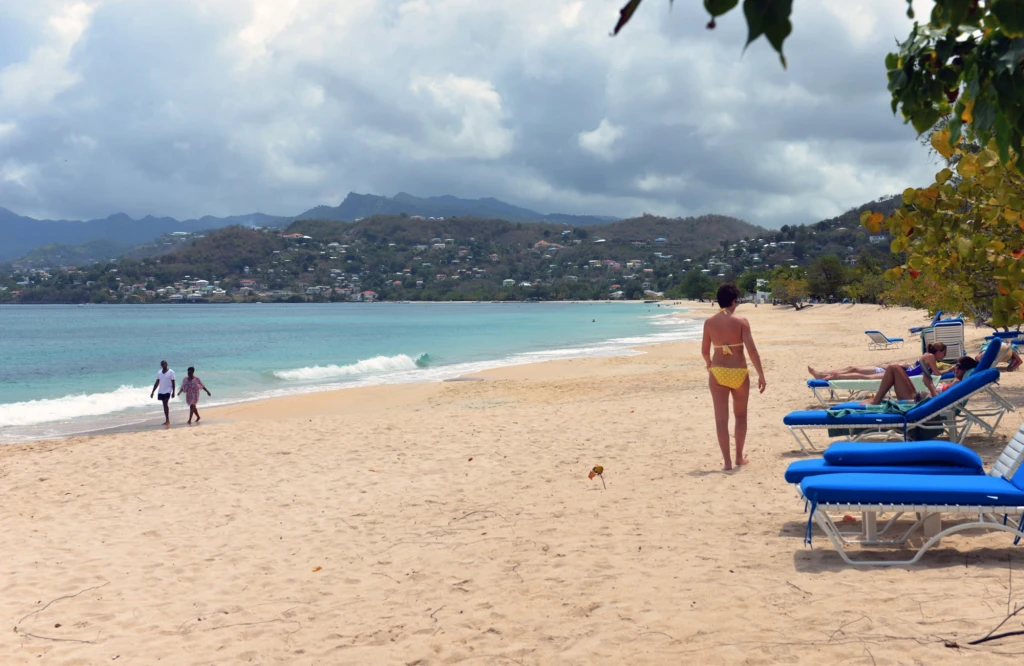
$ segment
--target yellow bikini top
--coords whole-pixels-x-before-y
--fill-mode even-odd
[[[721,350],[723,355],[732,355],[733,353],[730,348],[740,346],[738,347],[743,347],[743,342],[725,345],[717,346],[713,346],[713,348]]]

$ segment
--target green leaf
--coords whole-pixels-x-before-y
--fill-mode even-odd
[[[764,35],[777,53],[784,69],[787,65],[783,51],[783,43],[792,31],[792,25],[789,19],[792,7],[792,0],[744,0],[743,7],[748,26],[748,37],[745,49],[760,36]]]
[[[1000,24],[1009,37],[1016,37],[1024,34],[1024,1],[1020,0],[994,0],[991,5],[991,12],[998,19]]]
[[[963,237],[957,238],[957,248],[961,256],[965,258],[970,258],[973,253],[973,248],[969,239]]]
[[[1018,38],[1011,41],[1007,46],[1007,50],[999,59],[999,63],[1009,72],[1014,72],[1024,55],[1024,38]]]
[[[725,14],[733,9],[738,4],[738,0],[704,0],[704,6],[707,12],[713,17],[717,17]]]
[[[959,143],[962,137],[962,121],[958,113],[955,112],[951,118],[948,125],[950,132],[950,140],[953,145]]]
[[[1009,162],[1009,150],[1011,129],[1009,123],[1004,114],[1001,113],[997,115],[995,122],[995,137],[1000,159],[1003,164]]]
[[[952,27],[956,27],[968,20],[970,8],[972,5],[973,0],[947,0],[946,4],[947,12],[946,17]]]
[[[990,131],[996,118],[996,106],[990,103],[988,99],[982,98],[977,101],[973,110],[973,118],[972,127],[977,131],[986,132]]]
[[[630,0],[620,11],[620,17],[613,30],[613,35],[617,35],[622,28],[627,24],[642,1],[643,0]]]
[[[915,130],[920,135],[926,132],[933,127],[940,118],[940,113],[935,109],[930,107],[921,109],[911,118],[911,123]]]

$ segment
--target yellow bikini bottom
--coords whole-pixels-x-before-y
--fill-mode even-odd
[[[737,389],[741,387],[748,378],[748,368],[740,368],[718,367],[714,366],[709,368],[710,371],[719,385],[732,389]]]

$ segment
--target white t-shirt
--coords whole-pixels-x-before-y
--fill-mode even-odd
[[[160,372],[157,375],[157,379],[159,383],[158,393],[163,394],[172,392],[172,383],[175,379],[175,373],[171,368],[166,373]]]

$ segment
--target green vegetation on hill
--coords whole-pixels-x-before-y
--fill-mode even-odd
[[[400,215],[376,216],[354,223],[318,220],[297,220],[284,229],[229,228],[181,239],[157,241],[162,254],[85,265],[76,270],[20,266],[0,281],[0,302],[159,302],[169,300],[235,301],[262,300],[472,300],[583,299],[705,296],[723,279],[736,280],[749,292],[770,288],[757,280],[804,280],[813,296],[873,298],[879,290],[863,288],[863,275],[888,267],[888,242],[872,242],[866,230],[848,223],[858,212],[809,226],[790,226],[772,232],[723,215],[675,219],[647,216],[588,227],[455,217],[433,220]]]
[[[130,250],[131,246],[107,240],[94,240],[79,245],[49,244],[37,248],[3,267],[10,270],[14,264],[30,268],[35,267],[44,268],[58,266],[76,266],[118,259],[122,257]]]

